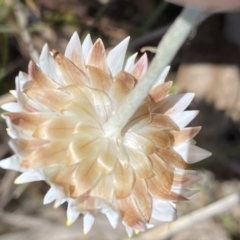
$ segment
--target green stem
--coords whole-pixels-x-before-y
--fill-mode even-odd
[[[193,28],[204,18],[208,15],[204,12],[200,10],[186,8],[175,21],[163,38],[159,44],[157,50],[156,54],[154,58],[151,63],[147,72],[139,82],[133,90],[126,98],[125,100],[105,125],[104,128],[106,136],[111,137],[119,136],[122,130],[137,109],[141,104],[148,94],[151,88],[157,79],[159,75],[163,70],[172,60],[186,39]]]

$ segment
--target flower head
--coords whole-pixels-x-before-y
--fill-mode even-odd
[[[199,132],[200,127],[184,128],[197,115],[198,111],[184,111],[191,101],[194,95],[190,93],[178,95],[168,93],[172,82],[163,83],[170,67],[166,67],[144,101],[122,129],[118,129],[114,134],[109,135],[105,127],[107,123],[147,70],[147,58],[145,54],[135,63],[136,54],[128,58],[124,68],[123,65],[129,38],[124,40],[106,55],[104,45],[99,38],[93,45],[89,34],[81,45],[78,35],[74,33],[67,47],[64,55],[54,50],[50,52],[47,45],[44,46],[38,64],[30,61],[28,74],[20,72],[16,80],[16,90],[11,92],[17,99],[17,103],[8,103],[1,107],[8,112],[3,114],[8,126],[8,133],[11,137],[10,146],[16,154],[0,162],[2,168],[17,170],[23,172],[14,182],[21,183],[43,180],[50,184],[50,189],[43,200],[45,204],[55,201],[56,207],[64,202],[68,202],[67,225],[72,224],[80,214],[84,214],[84,233],[88,232],[92,226],[96,213],[101,212],[106,215],[114,228],[120,219],[125,226],[128,234],[132,235],[133,230],[143,231],[150,226],[149,222],[153,219],[165,222],[174,220],[176,216],[174,202],[186,199],[196,192],[186,188],[199,180],[197,173],[188,169],[188,164],[196,162],[208,156],[209,152],[199,148],[194,145],[193,137]]]

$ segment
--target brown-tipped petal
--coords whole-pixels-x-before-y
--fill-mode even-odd
[[[76,138],[70,143],[69,148],[67,154],[67,163],[68,165],[72,164],[77,163],[84,160],[84,161],[88,161],[87,158],[97,157],[99,151],[100,143],[97,137],[95,136],[88,135],[87,133],[83,134]]]
[[[88,73],[90,78],[90,86],[93,88],[95,88],[102,91],[106,93],[108,93],[112,85],[112,79],[109,74],[100,69],[89,65],[90,66],[87,66]]]
[[[71,99],[71,96],[62,92],[63,91],[58,90],[54,90],[38,88],[32,88],[25,91],[25,92],[27,96],[38,102],[55,111],[59,111],[63,105]]]
[[[139,177],[142,178],[146,179],[152,177],[153,175],[152,163],[151,162],[147,156],[143,153],[139,151],[134,150],[130,148],[127,148],[127,152],[130,160],[130,163],[133,168]]]
[[[40,139],[34,139],[28,140],[16,138],[10,140],[9,144],[12,150],[17,153],[24,157],[25,157],[38,149],[43,147],[44,145],[49,143],[49,141]]]
[[[127,197],[131,192],[134,181],[134,177],[131,166],[124,167],[120,162],[118,162],[115,167],[113,171],[114,181],[114,191],[116,198],[120,199],[123,198]]]
[[[149,94],[150,94],[150,97],[155,101],[153,102],[158,102],[162,100],[166,97],[169,90],[172,84],[172,81],[168,81],[170,82],[166,82],[158,85],[151,90]]]
[[[88,57],[87,64],[88,65],[101,69],[104,72],[108,74],[110,74],[110,72],[107,63],[106,58],[106,54],[105,49],[103,43],[101,39],[98,39],[94,44]]]
[[[39,148],[35,151],[29,154],[26,158],[21,164],[21,167],[26,168],[31,168],[36,169],[34,168],[44,167],[44,168],[53,166],[57,165],[66,164],[66,152],[68,148],[68,141],[54,141]]]
[[[98,140],[101,144],[100,149],[101,147],[101,151],[99,153],[98,158],[99,168],[101,168],[103,173],[103,174],[107,174],[111,173],[117,162],[117,152],[116,143],[115,143],[111,140],[106,138],[102,138]]]
[[[136,79],[139,81],[142,76],[146,73],[148,66],[148,62],[146,53],[145,52],[139,60],[138,60],[134,66],[132,71],[131,72],[131,73],[134,77]]]
[[[75,64],[58,52],[54,50],[53,49],[54,57],[54,58],[64,78],[66,84],[80,84],[87,85],[88,83],[88,79],[86,74],[75,65]]]
[[[137,202],[139,210],[147,222],[150,220],[152,212],[152,199],[148,192],[148,188],[146,183],[144,179],[141,179],[137,177],[133,187],[132,193],[136,202]]]
[[[45,122],[39,126],[37,128],[33,134],[33,136],[37,138],[48,139],[65,139],[69,138],[74,134],[74,130],[75,126],[79,123],[79,119],[75,117],[72,117],[62,116]]]
[[[189,141],[195,137],[199,132],[201,129],[201,127],[188,127],[190,128],[186,128],[179,130],[181,131],[171,131],[172,136],[173,134],[174,140],[174,146],[176,146]]]
[[[97,205],[98,201],[99,200],[94,197],[90,196],[88,192],[82,196],[77,198],[76,201],[76,209],[80,211],[85,211],[92,212],[96,211],[96,210]]]
[[[124,223],[128,226],[138,230],[143,231],[145,230],[145,226],[143,217],[141,215],[137,207],[136,203],[133,198],[133,196],[130,196],[123,199],[118,200],[117,203],[120,210],[122,214],[122,219]]]
[[[65,115],[71,115],[78,116],[81,121],[84,121],[88,119],[97,121],[98,119],[98,118],[95,111],[93,107],[90,103],[85,101],[71,100],[66,104],[62,106],[61,107],[60,112],[61,112]]]
[[[150,123],[149,122],[149,127],[156,127],[160,130],[174,130],[178,131],[179,129],[179,128],[170,117],[167,116],[162,114],[153,114],[152,117],[152,119]]]
[[[154,155],[149,156],[153,165],[153,169],[157,177],[159,177],[159,179],[161,179],[162,184],[166,189],[170,190],[172,185],[173,179],[173,171],[169,169],[167,165],[157,154],[152,154]]]
[[[122,71],[115,76],[115,77],[113,81],[111,92],[112,99],[114,107],[117,108],[125,98],[133,87],[135,86],[136,81],[132,75],[126,72]]]
[[[91,190],[90,194],[91,196],[103,199],[109,203],[111,203],[113,198],[114,190],[113,185],[112,187],[113,182],[113,178],[112,175],[107,175],[103,176],[97,185]]]
[[[173,192],[165,187],[165,183],[164,178],[156,176],[146,180],[150,194],[155,198],[162,200],[175,201],[187,200],[184,197],[178,194]]]
[[[170,166],[175,168],[186,169],[188,168],[188,165],[178,153],[171,148],[167,149],[158,149],[157,151],[157,155],[159,156]]]
[[[72,173],[70,170],[70,172],[66,171],[61,178],[64,183],[65,180],[68,184],[69,180],[70,180],[71,185],[75,186],[71,194],[71,197],[78,197],[82,195],[96,186],[100,180],[102,173],[99,168],[98,163],[96,158],[89,158],[80,162]],[[60,176],[58,176],[59,178],[60,180]]]
[[[33,87],[50,88],[51,88],[55,89],[59,87],[59,85],[47,77],[37,65],[32,61],[30,61],[29,64],[28,68],[28,72],[30,76],[32,81],[33,81]]]
[[[36,128],[38,126],[46,121],[47,121],[56,117],[57,115],[54,113],[46,113],[34,112],[30,113],[26,112],[19,112],[17,113],[4,113],[3,116],[9,117],[14,125],[15,125],[23,129],[24,130],[30,131],[34,131]]]
[[[155,150],[155,144],[150,140],[145,137],[142,136],[133,132],[127,132],[125,135],[124,140],[124,144],[135,150],[139,151],[147,155],[151,155]]]
[[[171,144],[171,136],[168,131],[159,131],[159,129],[157,128],[152,128],[154,127],[147,128],[147,127],[140,130],[138,131],[138,135],[139,134],[147,138],[152,141],[155,145],[156,147],[161,148],[169,148]]]

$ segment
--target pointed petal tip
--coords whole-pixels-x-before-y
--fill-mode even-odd
[[[66,226],[68,227],[72,225],[74,223],[69,219],[67,219],[66,222]]]

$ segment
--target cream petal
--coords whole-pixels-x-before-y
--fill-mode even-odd
[[[70,143],[68,147],[67,157],[67,163],[68,165],[80,162],[81,161],[87,161],[88,158],[96,157],[98,155],[100,146],[100,142],[98,138],[95,136],[93,136],[85,134],[81,134],[81,136],[77,137]]]
[[[87,234],[91,229],[93,225],[95,218],[94,216],[89,213],[86,213],[83,218],[84,232],[84,234]]]
[[[46,144],[29,154],[26,158],[21,164],[22,167],[29,168],[34,168],[55,166],[57,165],[66,164],[67,162],[66,156],[66,152],[68,148],[68,141],[67,141],[61,140],[63,141],[56,141]]]
[[[142,76],[146,73],[148,66],[148,62],[146,53],[144,53],[141,58],[137,61],[132,70],[131,73],[135,78],[136,79],[139,81]]]
[[[178,113],[170,114],[169,113],[169,117],[180,127],[178,128],[182,128],[186,126],[198,115],[199,111],[195,110],[191,110],[193,111],[186,111]]]
[[[199,174],[195,171],[191,170],[187,170],[175,169],[174,174],[173,184],[174,186],[178,186],[189,187],[198,182],[202,179],[202,177],[198,175]]]
[[[158,103],[157,107],[154,111],[154,113],[160,113],[170,115],[168,114],[178,113],[184,111],[191,102],[194,97],[195,94],[193,93],[188,93],[184,94],[171,94],[163,100]]]
[[[135,64],[135,60],[138,54],[139,53],[134,53],[136,54],[131,55],[127,60],[124,70],[125,71],[130,73],[132,71]]]
[[[150,220],[152,211],[152,198],[149,194],[147,185],[144,179],[141,179],[137,177],[133,187],[132,193],[136,202],[141,213],[147,222]]]
[[[37,170],[39,171],[31,171],[22,173],[20,176],[15,179],[14,183],[16,184],[20,184],[32,182],[37,181],[45,180],[43,176],[43,172],[42,174],[41,170]]]
[[[158,200],[153,198],[153,205],[152,218],[153,218],[159,221],[164,222],[169,222],[173,221],[177,219],[176,210],[176,208],[170,203],[166,201],[164,201]]]
[[[109,203],[112,203],[114,193],[113,184],[113,176],[110,174],[102,177],[98,184],[92,189],[90,195],[97,198],[103,199]]]
[[[153,176],[153,173],[152,164],[148,157],[143,153],[139,151],[134,150],[130,148],[125,148],[127,149],[127,153],[129,157],[131,165],[139,177],[142,178],[146,179]]]
[[[59,90],[47,89],[42,90],[42,88],[33,88],[26,90],[26,92],[27,96],[40,103],[52,110],[57,111],[59,112],[63,105],[67,102],[71,100],[71,96],[66,94]]]
[[[163,82],[164,84],[165,79],[167,76],[169,72],[170,68],[170,66],[166,66],[162,71],[159,76],[157,80],[154,84],[152,88],[153,89],[157,87],[157,86],[162,84]]]
[[[98,166],[98,163],[96,158],[89,158],[82,161],[74,167],[74,165],[68,168],[64,167],[66,168],[60,172],[56,179],[55,179],[58,184],[66,183],[70,185],[74,186],[74,188],[71,193],[71,197],[75,198],[79,197],[87,192],[96,186],[101,178],[102,174]]]
[[[133,132],[127,132],[125,135],[124,140],[124,144],[129,147],[136,150],[144,153],[147,155],[151,155],[155,150],[155,146],[153,142],[145,137],[142,136]]]
[[[108,53],[107,60],[108,65],[112,74],[112,76],[115,76],[118,72],[122,70],[125,57],[126,52],[130,38],[129,36],[122,41]]]
[[[114,191],[116,198],[120,199],[126,197],[130,194],[131,194],[132,187],[134,182],[134,178],[133,173],[131,166],[128,165],[127,167],[122,166],[122,164],[118,162],[115,167],[113,171],[114,181],[113,180],[114,186]]]
[[[187,143],[176,147],[174,147],[174,150],[179,153],[186,162],[190,164],[195,163],[212,155],[211,154],[209,151],[208,151],[191,144]]]
[[[154,114],[150,117],[152,117],[151,121],[149,123],[148,127],[158,128],[156,129],[157,131],[162,130],[177,130],[178,132],[179,128],[178,127],[173,120],[169,117],[163,114]]]
[[[66,48],[65,53],[65,57],[66,57],[72,61],[78,68],[84,72],[86,72],[84,59],[83,56],[82,48],[80,40],[78,35],[77,32],[74,32]]]
[[[82,49],[85,62],[87,62],[88,57],[93,45],[90,34],[88,34],[84,40],[82,45]]]
[[[108,174],[111,173],[117,162],[117,150],[116,145],[112,140],[105,138],[100,138],[99,141],[101,145],[101,151],[99,151],[98,159],[99,167],[100,169],[101,167],[104,174]]]
[[[73,136],[75,127],[79,123],[79,119],[75,117],[62,116],[57,118],[51,119],[43,123],[37,127],[33,134],[33,137],[37,138],[53,140],[54,139],[65,139],[69,138]]]

